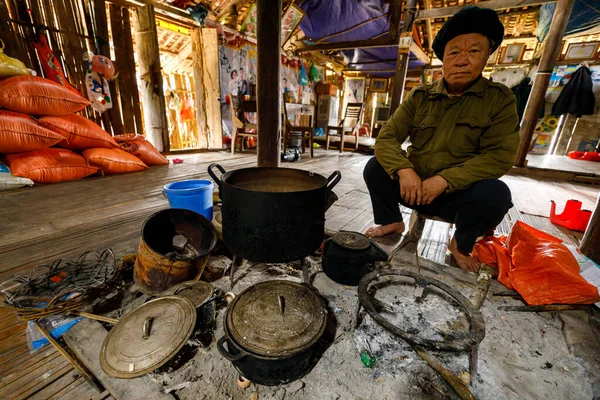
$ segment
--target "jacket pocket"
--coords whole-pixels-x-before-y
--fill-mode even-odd
[[[434,135],[438,125],[439,121],[437,117],[428,115],[426,116],[414,116],[413,122],[411,126],[410,137],[412,147],[419,149],[423,149],[425,145],[429,142]]]
[[[479,148],[480,139],[483,134],[491,125],[491,120],[489,116],[467,116],[459,118],[456,123],[455,133],[453,143],[457,152],[466,153],[477,151]]]

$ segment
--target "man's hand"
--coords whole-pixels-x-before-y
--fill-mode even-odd
[[[410,205],[420,204],[422,197],[422,182],[420,178],[412,168],[398,170],[397,174],[399,178],[400,186],[400,193],[402,198],[404,202]]]
[[[444,178],[439,175],[436,175],[422,182],[422,199],[421,203],[416,204],[423,205],[428,205],[448,188],[448,182]]]

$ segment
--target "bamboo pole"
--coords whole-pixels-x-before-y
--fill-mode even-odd
[[[537,121],[540,108],[544,105],[545,96],[553,69],[561,47],[562,39],[564,35],[572,8],[575,0],[559,0],[555,12],[553,16],[544,51],[542,55],[529,99],[525,110],[520,129],[520,144],[517,153],[515,165],[523,168],[526,164],[526,158]]]
[[[404,11],[404,16],[402,32],[399,42],[398,51],[398,56],[395,73],[395,83],[391,101],[390,116],[393,114],[403,100],[404,87],[408,68],[410,49],[410,44],[412,44],[412,30],[416,9],[416,0],[407,0],[407,1]]]

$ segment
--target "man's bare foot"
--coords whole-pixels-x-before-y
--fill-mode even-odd
[[[458,250],[456,239],[453,236],[448,246],[449,251],[451,252],[456,262],[460,268],[469,272],[478,272],[480,267],[480,263],[474,258],[469,254],[464,254]]]
[[[365,234],[370,237],[381,237],[390,234],[397,233],[402,234],[405,229],[405,224],[402,222],[398,222],[390,224],[372,227],[367,230]]]

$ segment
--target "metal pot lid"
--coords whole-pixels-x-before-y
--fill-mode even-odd
[[[109,375],[119,378],[134,378],[157,369],[169,361],[186,343],[194,330],[196,319],[196,309],[191,301],[183,297],[171,296],[157,298],[144,304],[122,317],[109,333],[103,342],[100,354],[100,363],[104,371]]]
[[[279,280],[271,280],[253,285],[238,295],[229,306],[226,318],[227,329],[232,339],[246,351],[263,356],[288,356],[304,351],[317,341],[323,335],[327,322],[327,312],[319,295],[310,287],[294,282]]]
[[[366,250],[371,246],[371,242],[368,237],[364,235],[357,232],[343,231],[335,234],[332,239],[335,243],[347,249],[352,250]]]
[[[196,308],[199,307],[209,300],[214,295],[214,288],[207,282],[191,280],[191,281],[182,282],[171,287],[164,291],[159,295],[160,297],[169,296],[178,296],[183,297],[189,300],[194,304]]]

